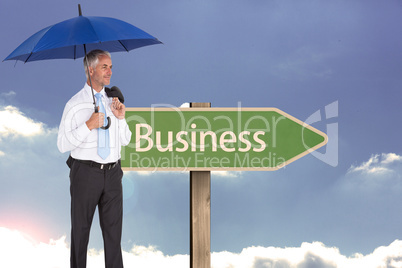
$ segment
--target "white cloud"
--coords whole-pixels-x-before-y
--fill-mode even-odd
[[[44,130],[44,124],[40,122],[36,122],[24,114],[17,108],[13,106],[7,106],[0,109],[0,136],[18,135],[29,136],[33,136],[42,134]]]
[[[339,181],[341,186],[344,190],[351,191],[361,190],[364,192],[368,191],[370,192],[374,191],[378,193],[381,192],[388,195],[393,194],[397,198],[402,187],[402,157],[394,153],[384,153],[380,154],[376,154],[371,156],[368,160],[357,165],[351,165],[344,177]]]
[[[241,177],[242,173],[243,172],[233,171],[212,171],[212,175],[214,176],[221,177],[225,177],[232,178]]]
[[[394,267],[402,267],[401,257],[402,255],[402,241],[396,240],[388,246],[377,248],[373,253],[366,255],[358,254],[348,257],[341,254],[337,248],[331,247],[327,247],[323,244],[319,242],[308,243],[304,243],[299,247],[278,248],[274,247],[254,247],[246,248],[240,254],[226,252],[214,253],[212,256],[214,267],[248,267],[252,268],[267,267],[300,268],[304,267],[337,268],[372,268],[389,267],[387,264],[393,263]]]
[[[400,156],[394,153],[382,153],[381,155],[377,154],[376,155],[372,155],[370,159],[368,161],[364,162],[359,165],[355,166],[353,165],[349,168],[348,173],[361,172],[361,173],[374,175],[379,174],[383,174],[388,172],[392,172],[393,170],[391,165],[395,163],[402,162],[402,156]]]
[[[251,247],[243,249],[240,253],[222,252],[211,253],[211,268],[250,268],[271,267],[294,268],[312,267],[329,268],[361,268],[402,267],[402,241],[396,240],[389,245],[377,248],[369,255],[356,254],[349,256],[343,256],[337,248],[324,246],[321,242],[304,243],[299,247],[278,248],[274,247]],[[16,267],[45,268],[56,267],[65,268],[69,267],[69,247],[64,236],[57,240],[52,240],[48,243],[36,243],[31,237],[18,231],[0,227],[0,267]],[[189,255],[179,255],[169,256],[152,246],[146,246],[135,245],[129,252],[123,251],[123,260],[126,267],[166,267],[183,268],[189,266]],[[87,268],[104,267],[104,252],[90,249],[88,253]]]
[[[402,156],[400,156],[394,153],[389,153],[387,154],[382,154],[383,158],[382,163],[385,164],[390,164],[396,162],[402,162]]]
[[[51,240],[48,244],[44,243],[35,243],[35,241],[25,234],[14,230],[10,230],[6,228],[0,228],[0,267],[14,267],[19,268],[26,267],[30,267],[34,268],[38,267],[68,267],[69,259],[69,250],[67,245],[65,242],[65,236],[55,241]]]
[[[188,102],[184,102],[186,103],[182,103],[180,107],[181,108],[189,108],[190,107],[190,103]]]
[[[0,94],[1,97],[10,98],[16,96],[16,92],[11,90],[12,91],[6,92],[4,92]]]

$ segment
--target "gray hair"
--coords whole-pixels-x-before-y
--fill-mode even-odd
[[[107,56],[111,59],[111,55],[108,51],[104,51],[99,49],[96,49],[89,52],[83,60],[85,71],[85,73],[88,80],[89,74],[88,75],[87,63],[88,65],[88,66],[94,69],[97,65],[99,61],[99,56]]]

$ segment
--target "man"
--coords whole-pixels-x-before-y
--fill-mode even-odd
[[[67,162],[70,168],[71,220],[71,268],[78,268],[86,267],[87,248],[92,220],[96,207],[98,207],[100,223],[104,242],[105,268],[122,268],[121,236],[122,230],[122,179],[123,173],[120,166],[121,146],[127,145],[131,138],[131,133],[125,120],[125,106],[116,98],[108,98],[105,92],[105,85],[109,85],[112,72],[112,63],[110,53],[105,51],[94,50],[89,52],[84,60],[87,81],[83,89],[71,98],[66,104],[60,124],[57,143],[59,149],[62,153],[70,151],[70,157]],[[99,109],[98,113],[94,112],[91,84],[96,98],[96,104]],[[111,124],[108,130],[100,128],[105,125],[106,117],[110,117]]]

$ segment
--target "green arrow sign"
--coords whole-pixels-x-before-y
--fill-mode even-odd
[[[132,133],[131,143],[122,149],[122,166],[124,170],[176,171],[203,170],[276,170],[325,145],[328,139],[326,134],[275,108],[174,108],[126,108],[126,120]]]

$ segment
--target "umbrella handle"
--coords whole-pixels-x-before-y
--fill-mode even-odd
[[[109,128],[110,128],[111,122],[111,120],[109,116],[107,118],[108,122],[106,126],[104,126],[100,127],[100,128],[105,130]]]
[[[105,130],[110,128],[111,122],[111,120],[109,116],[108,115],[107,120],[108,122],[106,126],[101,126],[100,128]],[[95,107],[95,113],[96,113],[100,112],[98,111],[98,107]]]

